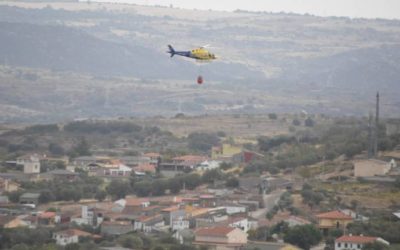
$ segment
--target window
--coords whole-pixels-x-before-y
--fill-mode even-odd
[[[347,242],[346,244],[345,242],[344,247],[347,248],[348,246]]]
[[[357,244],[357,248],[360,249],[361,247],[361,245],[359,244]]]
[[[341,246],[341,243],[339,243],[341,242],[337,243],[337,245],[340,249]]]

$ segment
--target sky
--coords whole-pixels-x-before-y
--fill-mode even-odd
[[[109,0],[92,0],[100,2],[118,2],[131,3],[143,5],[159,5],[168,6],[172,5],[176,7],[191,9],[204,9],[223,10],[230,11],[238,9],[254,11],[281,12],[290,12],[302,14],[308,13],[319,16],[345,16],[355,18],[373,18],[400,19],[400,0],[195,0]]]

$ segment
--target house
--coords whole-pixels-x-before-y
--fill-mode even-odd
[[[0,228],[12,228],[23,227],[27,227],[28,225],[19,218],[20,217],[9,215],[0,215]]]
[[[180,207],[176,206],[171,206],[173,207],[168,207],[161,210],[161,215],[163,216],[165,223],[165,225],[172,225],[172,221],[178,218],[183,217],[186,215],[185,211],[184,209],[180,209]]]
[[[38,223],[39,225],[48,226],[55,226],[56,222],[56,213],[54,212],[44,212],[38,215]]]
[[[216,223],[220,226],[226,226],[231,227],[238,228],[245,232],[247,232],[250,228],[248,219],[244,217],[231,217],[226,220],[218,223]]]
[[[38,205],[39,204],[39,200],[40,194],[36,193],[23,193],[19,198],[19,203],[22,204],[33,205],[34,207]]]
[[[85,237],[96,238],[100,238],[100,236],[89,233],[81,230],[75,229],[67,229],[69,230],[65,230],[58,232],[53,233],[53,237],[52,237],[56,242],[57,245],[63,246],[74,243],[78,243],[79,242],[79,238]]]
[[[249,241],[247,245],[244,248],[244,250],[252,250],[256,249],[263,250],[300,250],[302,249],[287,243],[273,242],[267,242],[253,241]]]
[[[318,220],[318,228],[322,230],[326,235],[328,231],[330,229],[342,229],[346,227],[347,225],[353,221],[352,217],[340,211],[337,210],[318,214],[316,217]]]
[[[218,198],[216,196],[209,194],[204,194],[199,196],[200,207],[204,207],[202,208],[209,207],[216,207]]]
[[[58,169],[57,169],[39,175],[39,179],[42,180],[54,180],[54,179],[66,181],[74,181],[78,178],[79,174],[68,170]]]
[[[29,174],[40,173],[40,159],[39,155],[35,154],[31,154],[33,155],[27,155],[17,158],[16,163],[18,165],[23,166],[23,171],[25,174]]]
[[[340,237],[335,240],[335,250],[359,250],[363,248],[366,244],[370,243],[379,242],[386,245],[390,245],[388,244],[390,243],[381,238],[377,237],[369,237],[361,235],[357,236],[358,235],[353,235],[349,234],[351,235],[344,235]]]
[[[220,163],[219,161],[211,160],[212,161],[207,160],[201,163],[197,166],[196,165],[196,170],[203,171],[209,170],[216,169],[220,167]]]
[[[123,208],[123,213],[126,214],[130,213],[131,214],[139,214],[142,212],[143,208],[149,207],[150,205],[150,200],[147,198],[136,198],[128,197],[128,198],[117,201]]]
[[[133,167],[133,170],[136,172],[147,173],[154,174],[156,171],[156,165],[148,163],[142,163],[135,167]]]
[[[121,164],[116,164],[118,165],[113,165],[109,167],[102,167],[97,169],[96,171],[96,175],[100,177],[113,178],[127,178],[131,176],[132,170],[131,168],[125,165]]]
[[[134,225],[129,221],[103,221],[101,224],[101,234],[108,235],[119,235],[126,234],[130,232],[134,231]]]
[[[161,215],[156,215],[152,216],[142,216],[135,220],[134,225],[134,230],[143,231],[141,232],[149,233],[153,231],[153,230],[164,226],[165,225],[163,216]]]
[[[190,227],[190,222],[189,220],[184,218],[185,217],[177,217],[179,218],[175,218],[172,220],[171,229],[174,231],[178,230],[189,229]]]
[[[18,190],[20,186],[19,184],[14,181],[7,178],[4,178],[0,177],[0,193],[5,192],[13,192]]]
[[[289,224],[288,225],[289,227],[293,227],[299,225],[304,225],[313,224],[310,221],[300,217],[291,215],[288,219],[284,220],[284,221]]]
[[[148,152],[150,153],[145,153],[144,156],[150,158],[150,164],[157,166],[161,160],[161,154],[153,152]]]
[[[247,211],[247,207],[241,204],[233,203],[225,203],[221,205],[226,209],[226,213],[229,215],[235,214],[238,213],[246,213]]]
[[[80,217],[75,218],[71,219],[71,222],[73,222],[79,225],[85,224],[83,225],[89,225],[93,227],[98,227],[103,221],[103,213],[100,212],[96,209],[90,208],[87,206],[81,206],[81,213]]]
[[[246,233],[240,229],[232,227],[211,227],[209,228],[201,228],[195,231],[195,239],[193,243],[195,245],[206,246],[210,249],[217,249],[215,250],[224,249],[241,249],[247,242],[247,233]]]
[[[211,154],[211,158],[217,160],[221,160],[230,161],[232,156],[241,153],[242,149],[243,148],[233,145],[224,143],[220,146],[214,147],[212,147]]]
[[[366,160],[359,160],[354,162],[354,176],[357,177],[365,177],[382,176],[387,174],[391,169],[395,167],[395,162],[387,162],[375,159],[368,159]]]

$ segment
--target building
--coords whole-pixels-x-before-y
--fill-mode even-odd
[[[201,228],[195,231],[195,239],[193,243],[195,245],[206,246],[210,249],[222,250],[227,249],[240,249],[247,244],[247,239],[247,233],[246,233],[240,229],[232,227],[211,227],[209,228]]]
[[[322,230],[324,234],[327,234],[328,230],[331,229],[344,229],[347,225],[353,221],[352,217],[340,211],[336,210],[337,211],[332,211],[318,214],[316,217],[318,220],[318,228]]]
[[[350,234],[351,235],[344,235],[340,237],[335,240],[335,250],[359,250],[363,248],[366,244],[370,243],[379,242],[386,245],[389,245],[389,242],[386,241],[381,238],[377,237],[369,237],[361,235],[358,236],[354,235],[354,236]]]
[[[134,230],[141,231],[146,233],[150,233],[151,232],[155,229],[162,227],[165,225],[163,216],[161,215],[156,215],[152,216],[142,216],[135,220],[134,225]]]
[[[39,204],[39,200],[40,194],[36,193],[25,193],[20,196],[19,201],[20,204],[31,205],[35,207]]]
[[[0,193],[5,192],[13,192],[18,190],[20,186],[19,184],[12,180],[5,178],[0,177]]]
[[[299,225],[304,225],[313,224],[310,221],[300,217],[291,215],[288,219],[284,220],[284,221],[289,224],[288,225],[289,227],[293,227]]]
[[[165,225],[172,225],[172,222],[178,218],[181,218],[185,216],[186,214],[184,209],[181,209],[177,206],[171,206],[173,207],[168,207],[161,210],[161,215],[163,216],[165,223]]]
[[[39,175],[39,179],[42,180],[53,180],[58,179],[56,180],[70,181],[74,181],[78,179],[79,174],[72,172],[68,170],[58,169],[50,171]]]
[[[80,217],[74,218],[71,221],[79,225],[85,224],[83,225],[89,225],[93,227],[98,227],[103,221],[103,214],[100,212],[96,211],[97,209],[90,208],[87,206],[82,206],[81,209],[81,213]]]
[[[395,167],[395,165],[394,161],[389,163],[387,162],[375,159],[368,159],[366,160],[359,160],[354,162],[354,176],[357,177],[365,177],[382,176],[387,174],[391,169]]]
[[[211,158],[214,159],[229,161],[231,160],[232,156],[241,153],[242,149],[243,148],[234,145],[228,144],[223,144],[220,146],[216,147],[212,147],[211,154]]]
[[[129,221],[103,221],[101,225],[101,234],[108,235],[119,235],[126,234],[130,232],[134,231],[134,225]]]
[[[53,233],[53,238],[56,242],[57,245],[65,246],[66,245],[79,242],[79,238],[86,237],[95,238],[99,238],[101,237],[97,235],[93,235],[90,233],[76,229],[67,229],[69,230],[65,230],[58,232]]]
[[[40,159],[38,155],[34,154],[30,155],[28,155],[21,157],[17,158],[16,164],[22,166],[23,166],[23,172],[26,174],[31,174],[40,173]]]
[[[252,250],[256,249],[261,250],[301,250],[301,248],[291,245],[287,243],[273,242],[269,242],[253,241],[249,241],[247,245],[244,248],[244,250]]]
[[[7,215],[0,215],[0,228],[12,228],[23,227],[27,227],[28,225],[18,217],[17,216]]]

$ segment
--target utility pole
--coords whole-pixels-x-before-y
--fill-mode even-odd
[[[377,92],[376,99],[376,111],[375,120],[374,137],[374,149],[373,154],[375,158],[377,157],[378,153],[378,143],[379,119],[379,92]]]

